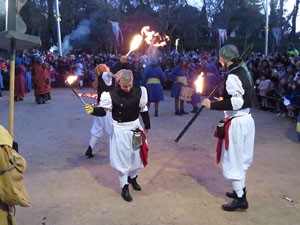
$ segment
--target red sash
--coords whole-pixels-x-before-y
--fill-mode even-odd
[[[141,129],[142,141],[143,142],[140,148],[140,155],[142,162],[144,166],[145,168],[147,164],[147,162],[148,154],[149,150],[148,146],[146,142],[146,138],[145,134]]]
[[[224,127],[225,125],[225,150],[227,151],[229,147],[229,139],[228,135],[229,127],[231,123],[231,119],[226,119],[225,122]],[[217,156],[216,161],[217,159],[217,164],[219,164],[221,158],[222,146],[223,140],[222,138],[218,138],[217,149],[216,148]],[[217,131],[216,129],[214,136],[217,137]]]

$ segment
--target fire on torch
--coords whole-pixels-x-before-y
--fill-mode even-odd
[[[65,84],[71,88],[71,89],[80,100],[85,106],[86,104],[84,101],[75,90],[72,86],[72,83],[77,80],[78,77],[73,75],[70,76],[66,79]]]
[[[196,87],[196,92],[202,94],[203,90],[203,79],[204,81],[203,77],[203,73],[201,73],[195,81],[194,83]]]
[[[135,35],[132,41],[131,40],[130,50],[127,54],[126,56],[128,56],[131,52],[136,50],[140,45],[143,40],[143,37],[142,36],[138,34],[139,35]]]
[[[150,26],[144,26],[141,30],[141,34],[139,34],[135,35],[132,41],[131,40],[130,51],[125,55],[127,56],[132,52],[139,48],[143,40],[148,44],[151,45],[156,48],[165,46],[170,39],[169,36],[165,35],[161,36],[158,32],[152,31],[150,31]]]

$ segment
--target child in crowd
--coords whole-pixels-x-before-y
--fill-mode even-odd
[[[264,98],[263,96],[266,96],[267,91],[270,89],[271,80],[267,78],[265,74],[264,73],[261,77],[261,80],[259,86],[257,88],[259,91],[259,95],[262,96],[262,97],[262,102],[261,109],[266,110],[268,109],[268,105],[267,98]]]
[[[286,96],[287,98],[290,102],[289,106],[288,104],[287,107],[288,113],[288,117],[294,119],[295,117],[295,115],[296,107],[300,107],[300,88],[298,83],[294,81],[295,82],[290,83],[291,90],[290,95]]]

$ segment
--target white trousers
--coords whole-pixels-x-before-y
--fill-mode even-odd
[[[133,179],[134,178],[137,176],[138,169],[131,171],[128,173],[123,173],[119,171],[118,170],[118,174],[120,182],[120,187],[123,188],[124,186],[124,185],[128,184],[128,176]]]
[[[107,116],[101,117],[94,116],[94,121],[91,130],[91,137],[89,145],[90,145],[93,150],[99,137],[101,137],[105,131],[108,135],[111,135],[112,129],[112,123],[113,121],[111,112],[108,111],[106,115]]]
[[[245,115],[232,119],[230,124],[228,137],[229,139],[229,147],[227,151],[225,148],[225,143],[223,140],[222,153],[222,163],[223,175],[226,179],[230,179],[236,181],[233,185],[234,190],[241,189],[245,188],[245,181],[246,173],[253,160],[254,143],[255,133],[255,126],[254,121],[250,113]]]

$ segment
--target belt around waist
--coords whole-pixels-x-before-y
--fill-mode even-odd
[[[160,79],[156,78],[151,78],[147,79],[147,84],[161,84]]]
[[[206,75],[209,76],[215,76],[215,73],[208,72]]]

